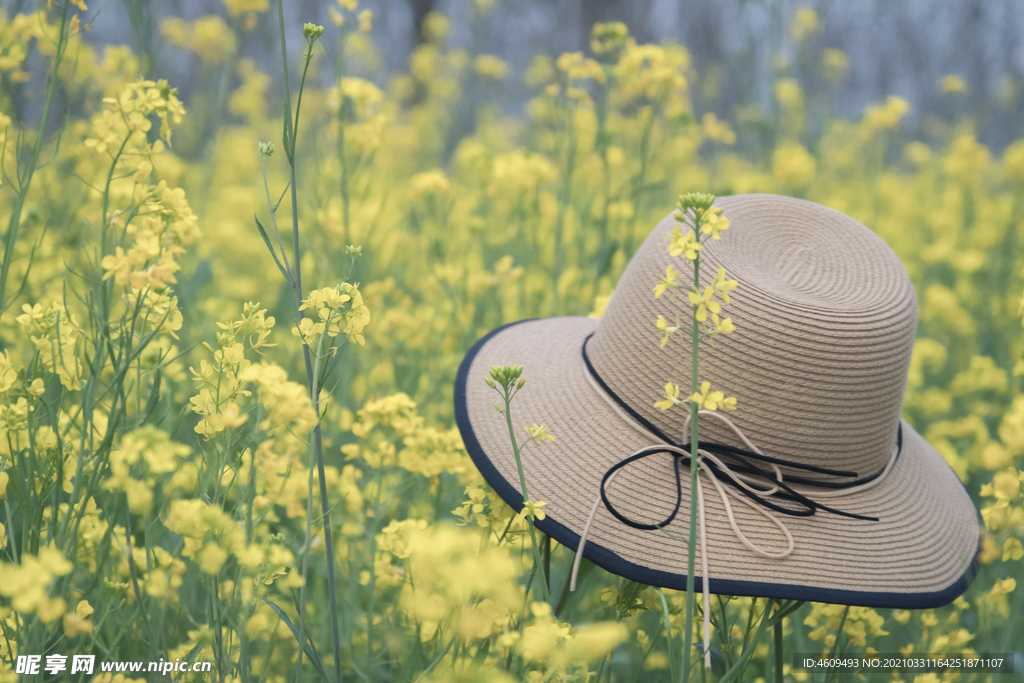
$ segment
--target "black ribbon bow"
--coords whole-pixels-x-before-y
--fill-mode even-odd
[[[643,530],[653,530],[667,526],[677,515],[682,502],[681,462],[690,465],[690,443],[676,444],[654,425],[631,407],[610,389],[593,367],[585,348],[592,334],[583,341],[582,354],[587,370],[607,395],[634,419],[657,437],[686,453],[679,453],[661,446],[648,447],[620,461],[607,470],[602,479],[600,493],[604,505],[615,518],[628,526]],[[730,471],[761,477],[771,483],[763,490],[748,482],[754,491],[747,489],[727,474],[719,464],[710,459],[704,459],[703,463],[719,481],[732,486],[757,504],[782,514],[793,516],[812,516],[819,510],[847,518],[878,522],[878,518],[846,512],[824,505],[795,490],[787,483],[805,484],[832,489],[848,488],[869,482],[882,474],[885,469],[859,480],[856,472],[830,469],[769,456],[725,444],[697,440],[698,448],[735,462],[729,466]],[[634,462],[659,453],[672,454],[676,486],[676,502],[670,515],[659,524],[644,524],[631,520],[618,511],[608,498],[606,491],[607,482],[617,471]],[[823,481],[791,476],[786,482],[775,478],[774,472],[761,467],[756,463],[768,463],[802,471],[842,478],[853,478],[852,481]],[[902,423],[897,428],[897,459],[902,448]],[[796,507],[782,505],[772,499],[794,503]]]

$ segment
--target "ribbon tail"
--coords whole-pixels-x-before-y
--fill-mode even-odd
[[[570,575],[570,592],[576,591],[577,577],[587,538],[598,508],[602,500],[602,496],[598,495],[587,519],[587,521],[580,535],[580,541],[577,547]],[[612,482],[617,472],[614,472],[608,479],[608,485]]]

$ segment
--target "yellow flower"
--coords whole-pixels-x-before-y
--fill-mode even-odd
[[[816,172],[816,159],[801,145],[795,141],[781,144],[772,154],[772,173],[775,178],[784,185],[794,187],[803,187],[807,185],[814,179]]]
[[[508,66],[504,61],[494,55],[486,54],[480,54],[474,61],[474,70],[480,75],[495,80],[504,80],[508,74]]]
[[[718,314],[712,314],[712,320],[714,327],[712,334],[729,334],[735,331],[735,325],[730,317],[720,321]]]
[[[0,499],[6,499],[6,491],[9,479],[9,476],[7,472],[0,472]]]
[[[228,11],[229,15],[233,17],[248,12],[265,12],[269,6],[268,0],[225,0],[225,5]]]
[[[940,89],[945,93],[960,94],[965,94],[968,89],[967,82],[960,76],[956,74],[949,74],[942,78],[939,82]]]
[[[27,388],[28,392],[33,396],[38,398],[40,396],[45,392],[45,386],[43,380],[40,378],[35,378]]]
[[[629,639],[629,633],[625,624],[617,622],[607,621],[592,624],[575,636],[570,644],[568,656],[570,660],[590,662],[603,658],[619,644]]]
[[[669,264],[666,269],[666,273],[664,277],[660,278],[659,284],[654,288],[655,298],[659,298],[668,289],[674,289],[678,288],[678,285],[674,284],[678,274],[675,270],[673,265]]]
[[[667,410],[673,406],[679,404],[680,387],[670,382],[665,385],[664,390],[664,400],[655,403],[654,406],[663,411]]]
[[[720,304],[712,299],[715,293],[712,286],[705,288],[703,296],[691,291],[688,295],[690,301],[696,308],[694,315],[696,320],[702,322],[706,321],[709,309],[713,313],[717,314],[721,309]]]
[[[912,613],[908,610],[893,610],[892,615],[895,620],[900,624],[904,624],[908,623]]]
[[[198,558],[199,564],[203,572],[210,574],[217,574],[224,563],[228,558],[228,553],[218,545],[214,543],[210,543],[204,547]]]
[[[530,440],[538,442],[546,440],[554,442],[555,438],[546,432],[547,426],[543,423],[538,426],[535,422],[531,425],[523,428],[528,432]]]
[[[701,246],[692,229],[688,231],[686,235],[683,235],[682,231],[678,225],[674,227],[670,240],[668,251],[670,255],[675,256],[682,254],[689,260],[693,261],[697,258],[697,254],[701,250]]]
[[[663,316],[659,315],[656,323],[656,327],[663,336],[660,343],[660,347],[664,348],[670,336],[680,331],[678,316],[676,322],[676,326],[670,326],[667,321]]]
[[[991,590],[990,594],[993,598],[1013,592],[1016,587],[1016,580],[1011,577],[1005,579],[996,581]]]
[[[80,634],[93,632],[93,624],[86,619],[95,611],[86,600],[81,600],[78,604],[74,613],[69,612],[64,614],[63,621],[63,628],[65,633],[69,638],[73,638]]]
[[[360,12],[357,18],[359,22],[359,30],[364,33],[368,33],[372,28],[372,23],[374,15],[372,11],[368,9],[365,9],[361,12]]]
[[[715,294],[721,296],[725,304],[730,304],[731,300],[728,292],[736,289],[738,285],[738,281],[734,280],[726,280],[726,274],[725,269],[720,267],[718,270],[717,275],[711,286]]]
[[[1024,549],[1020,540],[1016,538],[1008,538],[1004,544],[1002,560],[1005,562],[1009,560],[1016,561],[1024,557]]]
[[[733,145],[736,140],[736,135],[726,122],[718,120],[713,112],[707,112],[702,119],[702,128],[704,136],[709,139],[721,142],[727,145]]]
[[[518,513],[518,517],[522,519],[530,518],[534,518],[538,520],[543,520],[546,518],[546,514],[541,508],[545,507],[547,502],[539,501],[535,502],[529,500],[524,502],[523,509]]]
[[[11,388],[17,380],[17,370],[11,359],[8,351],[4,351],[0,356],[0,392],[5,392]]]
[[[875,129],[895,128],[899,122],[910,110],[910,104],[905,100],[895,96],[890,96],[882,103],[868,105],[865,109],[863,121],[868,128]]]
[[[721,407],[727,410],[734,410],[736,407],[736,399],[732,397],[726,398],[722,391],[710,391],[710,382],[703,382],[701,385],[701,391],[693,394],[690,398],[701,409],[710,411],[714,411]]]
[[[721,215],[723,209],[717,208],[713,208],[704,213],[701,226],[701,232],[704,234],[710,234],[714,240],[720,239],[720,233],[729,227],[729,220]]]
[[[800,7],[795,11],[793,21],[790,27],[790,32],[792,37],[795,42],[803,42],[809,37],[819,30],[821,23],[817,13],[812,9],[808,7]]]
[[[442,196],[451,194],[451,183],[445,175],[443,171],[437,169],[425,172],[414,175],[410,181],[410,189],[407,195],[409,199],[415,200],[430,196]]]
[[[320,333],[324,330],[325,326],[323,323],[317,323],[309,318],[302,318],[297,326],[292,329],[293,334],[302,338],[305,343],[309,346],[315,346],[317,340]]]

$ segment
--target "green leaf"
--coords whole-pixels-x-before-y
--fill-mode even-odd
[[[291,120],[290,103],[286,100],[283,104],[283,134],[282,141],[285,151],[290,163],[294,163],[294,150],[292,144],[291,135],[292,125]]]
[[[256,216],[254,214],[254,218],[259,231],[266,245],[283,276],[290,282],[292,281],[291,277],[278,258],[266,231]]]
[[[421,674],[416,680],[417,683],[427,677],[427,676],[446,655],[451,648],[455,641],[454,636],[448,643],[447,645],[433,661]]]
[[[324,683],[331,683],[319,657],[308,642],[302,642],[300,635],[297,629],[283,610],[263,595],[262,599],[275,611],[288,627],[302,647],[307,656],[317,669]]]
[[[144,421],[148,420],[156,408],[160,397],[161,375],[159,365],[155,370],[155,374],[152,388],[146,404],[144,415]]]
[[[483,665],[489,652],[490,640],[485,640],[479,648],[472,661],[473,668],[478,668]]]
[[[723,653],[718,648],[710,647],[709,651],[711,654],[711,668],[716,679],[722,678],[725,674],[727,670],[727,661]],[[700,658],[703,663],[703,643],[699,642],[694,645],[701,654]]]

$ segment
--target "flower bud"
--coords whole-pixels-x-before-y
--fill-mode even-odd
[[[713,194],[692,192],[679,196],[678,208],[684,213],[690,209],[694,209],[696,213],[702,213],[711,207],[716,198]]]
[[[264,157],[271,157],[275,150],[274,142],[259,142],[258,147],[259,153]]]
[[[306,39],[311,42],[319,38],[324,33],[324,27],[310,23],[305,23],[303,27],[303,34]]]

